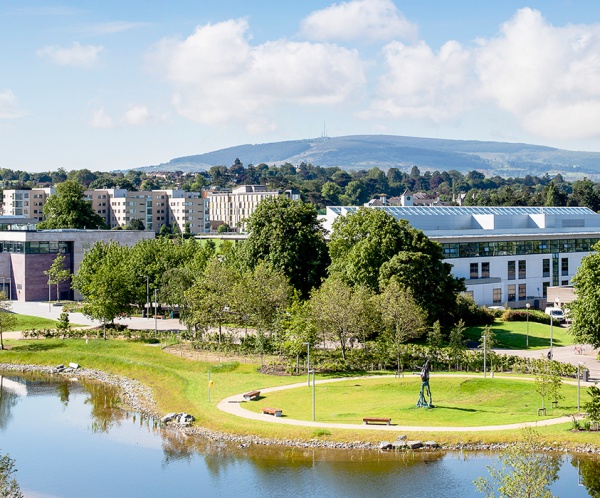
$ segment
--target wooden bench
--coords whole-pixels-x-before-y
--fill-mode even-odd
[[[282,411],[281,409],[267,408],[262,408],[262,413],[272,415],[276,417],[281,417],[282,415]]]
[[[370,417],[366,417],[368,418],[363,418],[363,422],[367,425],[370,423],[377,424],[384,424],[391,425],[391,418]]]
[[[247,401],[248,401],[252,400],[256,398],[260,395],[260,391],[256,390],[254,391],[253,391],[243,394],[243,398]]]

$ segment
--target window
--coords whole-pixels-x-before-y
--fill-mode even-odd
[[[568,280],[563,280],[561,283],[562,286],[567,286],[568,284]]]
[[[514,301],[516,301],[516,285],[514,284],[510,284],[512,285],[508,285],[507,289],[508,299],[509,302]]]
[[[550,277],[550,259],[543,259],[543,277]]]
[[[516,262],[514,261],[508,261],[508,280],[515,280],[516,276],[515,277],[516,272],[515,268]]]
[[[489,262],[482,262],[481,267],[481,278],[489,278],[490,274],[489,269],[490,269],[490,265]]]
[[[494,288],[493,291],[493,303],[501,303],[502,297],[502,292],[501,288]]]
[[[518,264],[519,272],[519,279],[525,279],[526,277],[526,260],[519,260]]]
[[[520,301],[522,300],[526,300],[527,297],[526,284],[519,284],[518,293],[519,291],[519,297],[518,297]]]
[[[470,266],[470,278],[473,279],[477,279],[479,276],[479,264],[477,263],[471,263]]]
[[[569,274],[569,269],[568,258],[562,258],[561,261],[561,275],[564,276],[568,276]]]
[[[543,282],[543,292],[542,296],[545,298],[547,298],[547,288],[549,287],[550,283],[551,282]]]

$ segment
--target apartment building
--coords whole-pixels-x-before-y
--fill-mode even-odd
[[[49,188],[43,188],[28,190],[20,190],[10,189],[4,190],[3,197],[3,215],[8,216],[22,216],[33,219],[36,223],[43,221],[43,207],[48,197],[54,193],[54,187]]]
[[[219,225],[226,224],[232,229],[239,231],[243,229],[243,220],[247,218],[254,212],[261,201],[267,198],[276,197],[282,194],[278,191],[268,191],[264,185],[244,185],[229,191],[210,192],[208,195],[209,203],[209,216],[211,229],[215,230]],[[298,200],[300,196],[298,191],[288,190],[282,193],[293,200]]]
[[[158,232],[163,225],[177,226],[181,232],[184,232],[188,223],[190,232],[194,234],[208,231],[208,200],[202,196],[202,193],[179,190],[129,191],[124,189],[98,189],[85,192],[86,196],[92,203],[93,208],[105,221],[110,228],[126,225],[136,219],[141,220],[146,230]]]

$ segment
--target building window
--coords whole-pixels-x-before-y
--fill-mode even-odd
[[[516,276],[516,262],[514,261],[508,261],[508,280],[515,280]]]
[[[493,303],[501,303],[502,297],[502,289],[500,288],[494,288],[493,291]]]
[[[519,289],[518,287],[519,295],[518,297],[520,301],[522,300],[526,300],[527,297],[526,284],[519,284]]]
[[[471,263],[470,266],[470,278],[473,279],[477,279],[479,276],[479,264],[477,263]]]
[[[514,301],[516,301],[516,285],[514,284],[510,284],[512,285],[508,285],[507,289],[508,299],[509,302]]]
[[[550,282],[543,282],[543,292],[542,296],[543,298],[547,298],[547,290],[550,284]]]
[[[526,279],[526,260],[519,260],[518,269],[519,267],[519,279]]]
[[[543,277],[550,277],[550,259],[543,259]]]
[[[490,266],[489,262],[482,262],[481,269],[481,278],[489,278],[490,274]]]
[[[569,269],[568,258],[562,258],[561,261],[561,275],[564,276],[568,276],[569,274]]]
[[[563,280],[561,283],[562,286],[568,286],[568,280]]]

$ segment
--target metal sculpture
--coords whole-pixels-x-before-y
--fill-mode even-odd
[[[420,374],[422,382],[421,387],[419,399],[416,406],[418,407],[433,408],[432,402],[432,398],[429,384],[430,368],[430,361],[428,358],[423,366],[422,366]],[[426,397],[430,400],[427,403]]]

